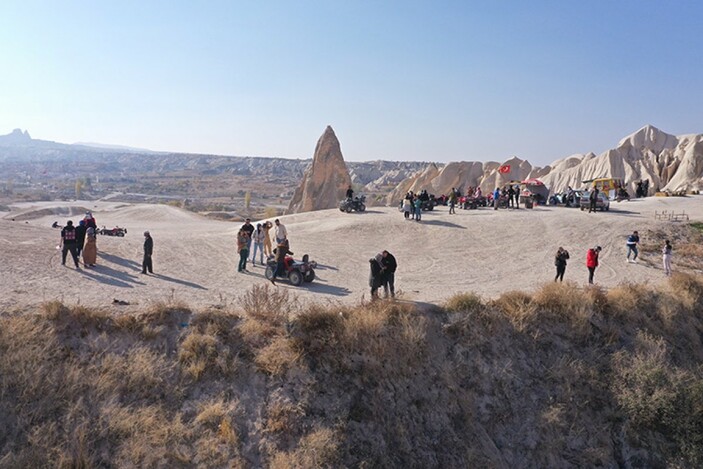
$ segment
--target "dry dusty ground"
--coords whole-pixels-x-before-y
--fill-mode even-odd
[[[651,198],[613,204],[610,212],[591,214],[574,209],[542,207],[531,210],[458,210],[456,215],[448,215],[446,206],[425,214],[422,223],[408,221],[394,208],[375,208],[363,214],[344,214],[336,209],[281,217],[289,232],[291,247],[298,259],[304,252],[319,263],[315,282],[296,288],[281,281],[278,286],[305,300],[355,303],[368,296],[368,259],[384,248],[395,254],[400,265],[395,280],[402,300],[439,303],[457,292],[474,291],[487,298],[512,289],[531,290],[543,282],[551,281],[554,274],[553,255],[559,245],[572,253],[565,277],[583,284],[588,279],[584,260],[587,247],[602,245],[601,266],[596,273],[596,283],[608,288],[625,281],[658,283],[665,278],[658,262],[652,267],[625,263],[625,238],[633,229],[643,230],[667,223],[653,219],[655,209],[689,213],[692,221],[703,221],[703,196],[683,198]],[[131,303],[122,307],[126,312],[156,301],[181,300],[194,307],[233,304],[252,284],[265,284],[262,266],[249,267],[250,274],[236,272],[235,236],[240,224],[211,220],[168,206],[79,201],[74,203],[54,202],[14,205],[11,212],[0,213],[0,242],[2,246],[0,308],[8,312],[56,298],[68,304],[108,306],[116,299]],[[75,214],[85,207],[93,210],[99,225],[128,227],[126,238],[98,237],[98,266],[79,270],[60,266],[59,230],[49,227],[54,220],[65,223],[66,215],[47,215],[47,208],[66,214],[71,206]],[[141,276],[142,231],[149,229],[155,241],[154,276]],[[81,215],[71,217],[76,224]]]

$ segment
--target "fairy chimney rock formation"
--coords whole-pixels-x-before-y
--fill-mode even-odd
[[[311,166],[306,170],[301,183],[295,192],[286,213],[295,213],[334,208],[338,206],[339,201],[344,198],[346,190],[352,184],[349,172],[343,158],[339,142],[332,128],[328,125],[317,143]]]

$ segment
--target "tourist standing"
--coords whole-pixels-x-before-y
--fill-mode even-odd
[[[422,201],[420,197],[416,197],[414,201],[415,215],[415,221],[419,222],[421,219],[422,205]]]
[[[84,265],[90,267],[94,267],[96,263],[97,257],[96,232],[93,227],[88,227],[86,231],[85,240],[83,251],[83,259]]]
[[[86,225],[85,220],[79,220],[79,224],[76,228],[76,245],[77,255],[80,257],[82,251],[85,243],[86,233],[87,226]]]
[[[662,250],[663,256],[663,265],[665,272],[665,276],[671,276],[672,272],[671,266],[672,252],[672,246],[669,240],[666,240],[664,246]]]
[[[382,284],[384,288],[384,295],[387,299],[389,295],[393,298],[395,297],[394,281],[394,277],[397,267],[397,262],[394,256],[385,249],[382,253]]]
[[[632,262],[636,264],[638,255],[638,250],[637,246],[640,240],[637,231],[635,231],[627,237],[626,245],[627,251],[627,261],[628,263]],[[634,254],[632,261],[630,261],[630,256],[633,252]]]
[[[594,276],[595,271],[599,264],[599,255],[602,249],[599,245],[594,248],[590,248],[587,252],[586,264],[589,271],[589,284],[593,284]]]
[[[599,189],[595,188],[593,188],[589,195],[589,212],[587,213],[596,212],[597,210],[597,203],[599,191]]]
[[[254,231],[254,227],[251,223],[251,219],[250,218],[246,218],[244,223],[241,228],[243,230],[247,233],[248,237],[248,243],[247,248],[250,252],[251,249],[252,235]]]
[[[252,239],[254,247],[251,258],[252,262],[252,265],[255,265],[255,261],[257,252],[258,249],[260,260],[260,264],[263,265],[264,246],[264,242],[266,234],[262,228],[262,224],[258,223],[252,235]]]
[[[455,206],[457,199],[456,191],[455,188],[452,188],[451,193],[449,197],[449,214],[455,214]]]
[[[554,282],[558,280],[563,283],[563,277],[566,269],[567,263],[568,258],[569,260],[569,252],[561,247],[559,247],[557,252],[555,256],[556,276]]]
[[[287,239],[287,230],[285,226],[281,223],[279,219],[276,219],[274,223],[275,223],[275,233],[274,231],[275,238],[277,245],[281,244],[283,241]]]
[[[60,245],[62,249],[62,260],[61,264],[65,265],[67,254],[70,252],[75,264],[76,269],[80,269],[77,251],[77,245],[76,230],[71,220],[68,220],[66,225],[61,232],[61,240]]]
[[[267,258],[273,255],[272,244],[271,242],[270,231],[273,226],[270,221],[266,221],[263,226],[264,236],[264,254]]]
[[[144,234],[145,241],[143,247],[144,254],[142,266],[142,274],[148,274],[147,273],[153,274],[153,265],[152,261],[153,249],[153,239],[151,236],[149,231],[145,231]]]
[[[404,198],[402,203],[403,205],[404,218],[406,219],[410,219],[410,215],[413,209],[412,206],[412,202],[409,198]]]
[[[493,200],[494,210],[498,210],[499,202],[501,193],[499,188],[497,186],[493,193],[493,197],[494,201]]]
[[[378,253],[374,258],[369,259],[370,267],[369,285],[371,289],[371,296],[372,300],[378,299],[378,290],[382,283],[382,254]]]
[[[248,234],[249,233],[242,228],[238,231],[237,240],[237,251],[240,257],[238,267],[238,272],[248,272],[246,269],[246,264],[249,252],[249,244],[251,240]]]

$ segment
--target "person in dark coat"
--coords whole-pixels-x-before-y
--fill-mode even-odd
[[[70,252],[75,264],[76,269],[80,269],[79,264],[77,251],[76,230],[71,220],[69,220],[61,232],[61,240],[60,245],[62,249],[62,265],[65,265],[67,254]]]
[[[599,192],[600,192],[598,188],[593,188],[593,189],[589,195],[589,209],[588,213],[595,212],[597,211],[597,203]]]
[[[371,296],[372,300],[377,299],[378,297],[378,289],[382,286],[383,282],[382,273],[382,262],[383,256],[379,253],[373,258],[369,259],[370,266],[370,270],[369,285],[371,289]]]
[[[86,233],[87,228],[84,220],[81,220],[76,228],[75,227],[76,233],[76,244],[77,256],[80,257],[82,251],[85,243]]]
[[[145,231],[144,234],[145,239],[144,246],[144,255],[142,267],[142,274],[147,274],[147,272],[153,274],[152,253],[153,255],[153,240],[151,236],[149,231]]]
[[[569,252],[561,247],[559,247],[557,252],[555,256],[556,276],[554,281],[556,282],[558,280],[563,282],[563,278],[567,264],[567,260],[569,259]]]
[[[390,295],[393,299],[395,297],[394,282],[394,275],[397,268],[397,263],[394,256],[385,249],[382,253],[382,283],[384,290],[384,295],[387,299],[390,291]]]

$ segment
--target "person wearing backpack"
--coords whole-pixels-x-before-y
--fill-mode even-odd
[[[77,237],[76,230],[71,220],[69,220],[61,232],[61,240],[60,245],[62,249],[62,265],[65,265],[68,252],[70,252],[75,264],[76,269],[80,269],[77,250]]]
[[[594,248],[590,248],[587,252],[586,264],[589,271],[589,284],[593,284],[593,279],[595,270],[599,264],[599,254],[602,249],[599,245]]]

